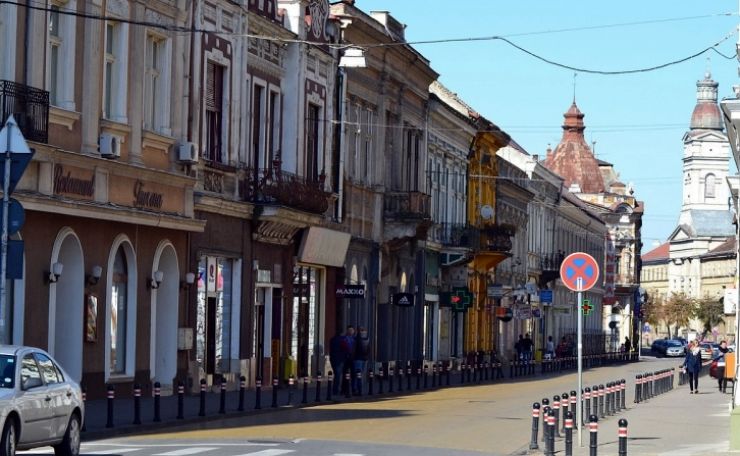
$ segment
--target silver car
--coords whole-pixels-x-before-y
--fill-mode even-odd
[[[56,455],[75,456],[80,452],[80,434],[84,412],[84,406],[80,386],[66,374],[62,368],[44,351],[36,348],[19,346],[0,346],[0,423],[2,423],[2,433],[0,437],[0,456],[14,456],[17,450],[23,450],[45,446],[53,446]]]

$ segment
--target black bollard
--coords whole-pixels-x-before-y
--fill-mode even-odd
[[[627,420],[623,418],[619,420],[618,425],[618,433],[619,443],[618,456],[627,456],[627,433],[628,435],[627,428],[628,424]]]
[[[592,390],[591,394],[592,402],[592,408],[590,413],[597,416],[599,415],[598,410],[598,391],[599,393],[598,385],[594,385],[591,390]],[[587,411],[586,410],[587,414],[589,413],[588,409]]]
[[[612,398],[613,386],[611,382],[607,382],[606,387],[605,398],[605,402],[606,408],[605,415],[612,415],[612,408],[611,410]]]
[[[320,370],[317,374],[315,392],[315,402],[321,402],[321,384],[322,376]]]
[[[423,388],[426,389],[428,388],[428,366],[425,364],[423,368],[423,377],[424,375],[423,382]]]
[[[308,388],[309,380],[308,376],[304,376],[303,387],[303,391],[301,404],[307,404],[308,400]]]
[[[397,368],[397,375],[396,375],[398,383],[397,384],[397,388],[399,392],[403,391],[403,382],[404,372],[404,368],[402,365]]]
[[[589,453],[590,456],[597,456],[598,444],[598,419],[597,415],[591,415],[589,421],[589,432],[590,436]]]
[[[434,364],[432,368],[432,388],[436,388],[437,386],[437,377],[438,375],[437,364]]]
[[[468,364],[467,376],[466,381],[468,383],[472,383],[472,379],[473,367],[472,365]]]
[[[346,371],[344,375],[344,382],[342,388],[345,389],[345,397],[347,398],[351,397],[351,392],[352,394],[351,387],[351,369],[347,371]]]
[[[446,386],[448,386],[448,388],[451,384],[451,362],[450,364],[446,366]]]
[[[640,403],[641,401],[641,396],[640,398],[641,390],[641,378],[642,376],[638,374],[637,376],[636,374],[635,384],[635,388],[634,403]]]
[[[378,389],[378,394],[383,394],[384,392],[384,384],[383,386],[384,380],[384,370],[382,366],[382,364],[379,368]]]
[[[327,401],[331,401],[332,397],[333,383],[333,371],[329,371],[327,379],[327,390],[326,399]]]
[[[239,396],[238,411],[244,411],[245,394],[246,386],[246,380],[245,376],[240,376],[240,383]]]
[[[255,409],[257,410],[261,409],[261,393],[262,383],[261,378],[257,378],[256,380],[255,387]]]
[[[556,394],[553,398],[552,407],[555,422],[554,423],[554,435],[559,438],[561,437],[559,429],[560,413],[560,396]]]
[[[532,415],[532,432],[531,441],[528,449],[538,449],[538,432],[540,409],[540,404],[536,402],[533,404]]]
[[[141,425],[141,390],[140,386],[137,382],[134,386],[133,394],[134,396],[134,417],[133,424],[137,425]]]
[[[586,387],[583,394],[584,405],[582,407],[582,425],[586,425],[588,421],[587,417],[590,413],[591,407],[591,388]]]
[[[200,399],[199,416],[205,416],[206,414],[206,380],[201,378],[200,383]]]
[[[288,387],[288,395],[287,404],[285,405],[292,406],[293,392],[295,385],[295,380],[292,374],[289,376]]]
[[[564,392],[561,396],[561,406],[563,419],[562,422],[562,427],[563,433],[565,430],[565,417],[568,413],[569,409],[569,397],[568,393]]]
[[[572,456],[573,452],[573,430],[574,420],[572,412],[568,411],[565,415],[565,456]]]
[[[374,394],[374,373],[373,369],[371,369],[368,374],[368,395],[371,396]]]
[[[461,377],[460,380],[460,384],[464,384],[465,382],[465,372],[466,366],[463,362],[460,366]]]
[[[555,413],[552,409],[548,411],[547,422],[547,434],[545,456],[555,456],[555,436],[557,429]]]
[[[226,380],[222,378],[221,380],[220,387],[220,391],[219,414],[225,414],[226,412],[225,408],[226,400]]]
[[[178,381],[178,399],[177,397],[178,408],[177,419],[184,419],[184,385],[182,381]]]
[[[389,367],[388,374],[388,391],[389,393],[393,393],[394,389],[393,390],[394,380],[394,369],[393,367]]]
[[[578,429],[580,425],[577,421],[576,423],[577,417],[577,410],[576,408],[578,404],[577,393],[575,390],[571,390],[569,395],[570,399],[570,411],[573,413],[574,417],[574,429]]]
[[[603,384],[599,384],[599,402],[600,418],[605,418],[606,414],[605,413],[605,388]]]
[[[416,377],[416,390],[418,391],[421,387],[421,378],[422,374],[421,371],[421,367],[419,367],[417,368]]]
[[[621,382],[621,409],[624,410],[626,409],[626,387],[627,387],[626,383],[626,379],[622,379]]]
[[[272,384],[272,402],[271,407],[273,408],[277,408],[278,406],[278,391],[279,381],[277,377],[273,377]]]
[[[542,441],[546,443],[547,437],[547,417],[550,410],[549,403],[549,399],[543,398],[541,402],[542,406],[542,424],[543,434]]]
[[[106,428],[111,428],[114,426],[113,421],[114,407],[115,389],[112,384],[107,384],[107,419]]]
[[[406,386],[407,391],[411,391],[411,386],[412,374],[413,370],[412,369],[411,363],[409,360],[407,363],[406,375],[407,373],[407,388]]]
[[[358,370],[355,374],[358,386],[357,391],[357,396],[362,396],[362,392],[363,388],[362,387],[362,372]]]
[[[160,382],[155,382],[154,387],[154,413],[153,422],[161,422],[161,386]]]

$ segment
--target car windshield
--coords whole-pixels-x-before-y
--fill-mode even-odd
[[[683,345],[681,342],[677,341],[669,341],[668,344],[669,346],[674,347],[682,347]]]
[[[14,388],[15,374],[15,356],[9,355],[0,355],[0,388]]]

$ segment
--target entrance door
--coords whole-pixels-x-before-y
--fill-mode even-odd
[[[253,346],[255,347],[254,351],[256,378],[261,379],[264,377],[265,338],[265,288],[258,287],[255,291],[255,302],[254,333]]]

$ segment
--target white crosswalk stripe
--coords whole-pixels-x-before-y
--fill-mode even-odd
[[[267,449],[269,450],[263,450],[255,452],[247,453],[238,456],[278,456],[295,452],[295,450]]]
[[[93,454],[98,455],[116,455],[144,450],[144,448],[113,448],[115,449],[101,450],[90,450]]]
[[[178,450],[171,451],[163,453],[157,453],[151,456],[182,456],[193,455],[219,449],[218,447],[198,447],[192,448],[185,448]]]

